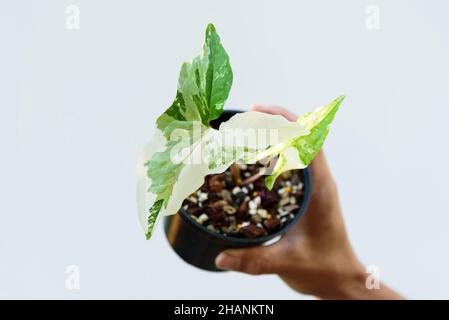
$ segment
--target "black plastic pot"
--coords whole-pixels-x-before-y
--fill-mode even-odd
[[[300,207],[291,221],[277,232],[260,238],[252,239],[237,238],[220,234],[212,231],[194,221],[186,211],[182,209],[176,214],[164,218],[164,228],[167,239],[174,250],[183,260],[192,265],[205,270],[212,271],[223,271],[215,267],[215,259],[217,255],[225,249],[249,247],[261,245],[277,237],[281,236],[299,220],[304,213],[310,199],[312,189],[311,174],[309,167],[300,171],[304,185],[304,196]],[[225,111],[217,120],[213,121],[212,126],[217,128],[220,123],[226,121],[240,111]]]

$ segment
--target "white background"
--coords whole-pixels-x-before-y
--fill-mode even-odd
[[[204,29],[209,21],[215,24],[230,55],[234,73],[234,83],[227,106],[245,109],[255,102],[283,105],[298,113],[306,112],[344,93],[347,98],[338,114],[325,147],[332,170],[337,179],[350,238],[362,262],[380,267],[381,279],[410,298],[449,298],[449,231],[447,126],[449,114],[449,4],[445,1],[261,1],[86,1],[0,1],[0,105],[1,109],[0,224],[0,298],[273,298],[304,298],[288,288],[275,276],[254,277],[233,273],[210,273],[198,270],[182,262],[169,247],[160,227],[151,241],[146,241],[138,223],[135,202],[135,164],[138,153],[151,135],[155,118],[170,105],[174,97],[180,64],[198,53],[202,46]],[[66,7],[73,3],[80,7],[81,30],[68,31],[65,26]],[[80,266],[80,290],[67,290],[65,286],[65,267],[72,264]],[[378,5],[380,10],[380,30],[366,29],[366,5]]]

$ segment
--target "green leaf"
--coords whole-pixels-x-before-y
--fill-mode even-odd
[[[313,112],[307,113],[298,118],[297,122],[301,124],[305,128],[311,132],[307,135],[293,140],[293,145],[298,151],[299,156],[305,165],[309,165],[321,148],[327,136],[331,124],[334,119],[336,113],[345,97],[343,94],[327,105]]]
[[[195,58],[189,63],[185,63],[182,65],[178,82],[178,88],[175,100],[165,113],[157,119],[157,127],[163,131],[172,121],[201,121],[204,125],[208,126],[210,121],[218,118],[223,111],[224,104],[229,94],[232,83],[233,77],[228,55],[222,45],[219,37],[214,26],[210,24],[206,28],[205,40],[202,55]]]
[[[160,215],[168,210],[171,212],[170,201],[173,191],[191,155],[196,154],[195,149],[203,144],[209,133],[209,122],[219,117],[222,112],[232,84],[233,76],[228,56],[213,25],[209,24],[206,29],[204,46],[202,54],[188,63],[183,63],[180,72],[177,91],[174,102],[156,121],[158,131],[144,150],[139,161],[138,190],[138,200],[141,222],[145,226],[147,237],[150,237]],[[172,158],[176,151],[187,147],[189,152],[184,160],[175,163]],[[211,168],[219,168],[219,164],[210,164]],[[195,130],[195,126],[199,123],[200,130]],[[145,194],[140,194],[143,187]],[[145,178],[141,177],[145,171]]]
[[[156,201],[153,205],[149,210],[148,221],[148,231],[146,235],[147,239],[151,238],[154,227],[157,221],[158,216],[163,204],[163,199],[159,199],[161,200]]]
[[[265,180],[266,186],[271,190],[277,177],[284,172],[295,169],[301,169],[307,167],[315,157],[323,145],[329,130],[331,124],[339,107],[345,96],[340,96],[328,104],[312,112],[307,113],[299,117],[297,121],[302,127],[310,132],[309,134],[295,138],[285,144],[274,152],[267,151],[271,157],[278,156],[277,162],[272,172]]]

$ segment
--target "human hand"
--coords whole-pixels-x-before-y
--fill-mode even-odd
[[[365,269],[356,256],[349,241],[345,228],[336,185],[328,167],[323,151],[320,151],[311,165],[313,189],[311,199],[307,209],[300,221],[287,232],[281,240],[272,245],[241,249],[232,249],[222,252],[216,259],[216,266],[221,269],[238,271],[254,275],[265,274],[277,274],[288,285],[296,291],[326,299],[394,299],[401,298],[397,293],[382,285],[380,290],[368,290],[365,284],[366,278]],[[282,107],[276,107],[255,105],[252,110],[274,114],[279,114],[294,122],[297,117]]]

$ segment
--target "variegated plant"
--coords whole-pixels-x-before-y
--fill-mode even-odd
[[[228,56],[213,25],[209,24],[206,29],[205,42],[202,54],[188,63],[183,64],[179,76],[177,93],[174,102],[156,121],[156,131],[150,141],[145,147],[138,160],[137,195],[139,217],[147,238],[149,239],[160,217],[177,213],[184,199],[197,190],[204,182],[205,176],[223,172],[233,163],[237,161],[252,163],[257,161],[275,159],[275,165],[268,174],[265,181],[268,188],[272,187],[276,178],[284,171],[304,168],[308,166],[322,146],[336,112],[345,96],[340,97],[323,107],[299,117],[295,123],[280,116],[256,112],[247,112],[238,114],[220,125],[219,129],[212,128],[209,123],[221,115],[232,84],[233,75]],[[256,134],[249,138],[251,132]]]

